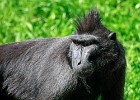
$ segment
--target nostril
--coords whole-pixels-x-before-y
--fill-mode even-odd
[[[79,61],[78,64],[79,66],[81,63],[81,61]]]

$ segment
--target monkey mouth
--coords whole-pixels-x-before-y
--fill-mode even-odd
[[[85,68],[87,69],[76,70],[75,73],[76,73],[78,77],[82,78],[89,77],[93,74],[94,70],[93,68]]]

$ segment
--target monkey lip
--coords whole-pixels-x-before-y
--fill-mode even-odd
[[[94,71],[94,69],[92,68],[88,69],[88,68],[84,69],[83,69],[75,71],[78,76],[82,78],[88,77],[92,75]]]

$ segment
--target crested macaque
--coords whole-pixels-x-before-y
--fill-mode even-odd
[[[86,15],[82,19],[78,19],[76,23],[76,30],[72,35],[60,38],[53,38],[41,39],[29,40],[21,42],[18,42],[2,45],[0,47],[0,96],[1,100],[97,100],[99,96],[103,100],[124,100],[124,94],[125,72],[126,66],[125,53],[123,47],[117,38],[116,33],[111,31],[102,25],[99,14],[95,8]]]

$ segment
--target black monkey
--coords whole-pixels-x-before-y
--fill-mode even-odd
[[[20,42],[2,45],[0,47],[0,96],[1,100],[97,100],[100,95],[102,100],[123,100],[124,98],[125,69],[126,63],[125,59],[125,55],[123,47],[117,39],[116,37],[116,33],[110,31],[105,27],[101,23],[98,12],[94,9],[84,16],[83,20],[77,20],[76,26],[77,24],[76,30],[73,35],[61,38],[55,38],[41,39],[31,40]]]

